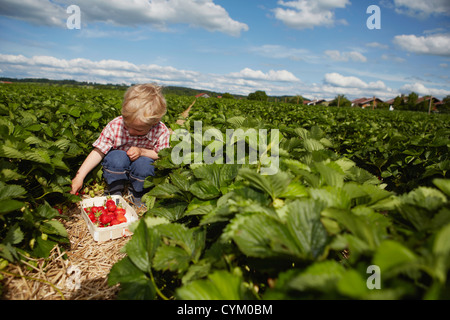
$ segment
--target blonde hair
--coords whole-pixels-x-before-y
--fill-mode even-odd
[[[156,125],[163,117],[167,111],[166,101],[162,93],[162,87],[155,84],[141,84],[130,87],[125,93],[122,108],[122,116],[126,122],[132,122],[137,119],[149,125]]]

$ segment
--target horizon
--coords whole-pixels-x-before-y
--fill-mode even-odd
[[[60,80],[44,78],[18,78],[0,77],[0,79],[14,80],[10,82],[1,80],[0,82],[5,84],[12,83],[37,84],[49,84],[67,81],[76,82],[74,85],[82,85],[85,83],[89,86],[103,86],[124,87],[128,87],[135,84],[113,83],[101,83],[86,81],[78,81],[74,79],[58,79]],[[353,99],[349,99],[344,94],[340,94],[334,97],[327,99],[309,99],[300,94],[296,95],[267,95],[268,98],[294,98],[299,96],[303,98],[303,101],[314,102],[320,101],[331,102],[336,99],[339,95],[342,96],[353,103],[359,100],[372,100],[373,98],[381,100],[381,102],[385,103],[398,97],[408,97],[409,94],[414,93],[418,94],[412,90],[410,93],[402,93],[394,97],[384,100],[377,97],[361,97]],[[196,88],[180,86],[173,86],[163,86],[163,89],[167,88],[174,89],[184,89],[191,90],[198,96],[205,94],[218,94],[216,95],[230,94],[236,97],[246,98],[249,96],[227,92],[222,92],[206,90]],[[418,95],[418,99],[423,99],[427,97],[437,98],[435,96],[427,95]],[[219,96],[215,97],[210,95],[210,98],[219,98]],[[444,99],[437,99],[442,101]]]
[[[310,100],[320,99],[331,100],[338,95],[344,95],[350,100],[375,96],[384,101],[414,92],[421,96],[431,95],[441,100],[450,94],[450,2],[444,0],[420,1],[387,0],[373,1],[327,0],[260,1],[212,0],[136,0],[132,5],[124,0],[109,1],[67,0],[38,0],[23,2],[0,0],[0,26],[3,31],[0,37],[0,77],[19,78],[42,78],[106,84],[124,84],[154,82],[164,86],[173,86],[245,96],[260,89],[270,96],[301,96]]]

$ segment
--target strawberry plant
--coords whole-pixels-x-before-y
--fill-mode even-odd
[[[119,298],[147,299],[371,299],[448,298],[449,246],[450,207],[448,203],[450,180],[434,180],[434,187],[420,187],[402,196],[386,190],[386,186],[376,177],[347,158],[340,156],[326,147],[334,145],[317,126],[308,131],[301,128],[283,131],[284,138],[280,145],[282,157],[280,171],[274,176],[261,176],[257,165],[200,164],[178,165],[171,162],[170,150],[166,150],[158,164],[158,175],[146,181],[151,190],[146,196],[150,210],[135,227],[135,234],[126,247],[127,256],[113,267],[109,276],[109,284],[121,284]],[[372,290],[368,284],[368,270],[372,265],[381,269],[381,290]]]
[[[214,132],[218,140],[226,140],[228,130],[280,130],[278,173],[272,176],[260,174],[264,164],[259,160],[251,164],[249,151],[241,159],[224,149],[223,164],[193,163],[200,157],[195,148],[199,141],[191,140],[192,152],[184,155],[192,164],[174,162],[170,153],[184,141],[172,141],[172,147],[161,152],[155,177],[145,180],[150,191],[144,196],[149,211],[133,226],[134,234],[126,246],[127,256],[113,267],[108,278],[110,284],[120,283],[120,298],[145,299],[378,299],[448,299],[450,256],[449,116],[445,115],[348,108],[305,107],[293,104],[224,99],[198,99],[184,124],[177,124],[181,113],[194,102],[193,98],[167,95],[168,112],[163,121],[173,129],[184,129],[193,135],[196,121],[201,121],[203,132]],[[103,127],[111,119],[120,114],[124,90],[113,90],[19,84],[0,86],[0,224],[0,265],[19,260],[23,253],[45,258],[55,244],[67,242],[67,232],[60,221],[65,218],[65,208],[81,198],[69,194],[71,180]],[[100,166],[87,178],[83,193],[94,196],[103,193],[102,171]],[[233,147],[242,142],[248,151],[254,146],[253,135],[248,135],[233,142]],[[103,220],[105,225],[116,224],[108,217],[93,213],[92,220]],[[369,280],[374,266],[379,268],[378,282],[372,286]],[[221,141],[201,141],[202,151]],[[225,164],[234,156],[235,164]]]

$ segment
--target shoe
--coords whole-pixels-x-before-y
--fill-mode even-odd
[[[122,196],[122,193],[124,189],[124,185],[125,181],[116,181],[111,184],[112,185],[107,185],[106,189],[104,190],[105,194],[112,196]]]
[[[142,202],[142,196],[133,194],[134,193],[129,190],[128,193],[129,196],[131,201],[134,205],[135,206],[139,209],[145,209],[147,208],[146,204]]]

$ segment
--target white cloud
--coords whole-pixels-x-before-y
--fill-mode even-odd
[[[340,8],[344,8],[351,2],[348,0],[304,0],[286,1],[279,0],[277,4],[286,8],[282,8],[278,7],[273,10],[275,17],[283,22],[289,27],[297,29],[304,29],[322,26],[332,26],[336,24],[334,10]],[[344,20],[338,22],[346,23]]]
[[[301,49],[291,48],[280,45],[274,45],[269,44],[256,47],[252,47],[248,50],[251,52],[265,57],[277,59],[288,59],[296,61],[304,60],[310,55],[309,51],[305,49]]]
[[[75,3],[80,7],[82,24],[100,22],[124,26],[151,25],[161,30],[167,30],[167,25],[178,24],[187,24],[193,27],[203,28],[207,30],[222,32],[234,36],[239,36],[241,32],[250,30],[248,25],[232,19],[222,6],[215,4],[213,0],[136,0],[132,1],[126,0],[98,0],[94,2],[90,0],[79,0]],[[57,6],[54,1],[46,0],[26,0],[22,1],[8,0],[3,0],[0,9],[0,14],[3,15],[28,21],[39,25],[66,26],[66,21],[69,16],[65,9],[75,1],[72,0],[59,0]]]
[[[345,62],[349,61],[360,62],[367,62],[367,58],[365,56],[360,53],[356,51],[346,52],[341,52],[337,50],[327,50],[323,53],[330,58],[335,61],[341,61]]]
[[[169,66],[160,66],[155,64],[145,65],[137,65],[127,61],[111,60],[94,61],[87,59],[80,58],[68,60],[49,56],[40,56],[26,57],[22,55],[12,55],[0,54],[0,67],[3,72],[3,76],[21,78],[46,78],[59,80],[64,79],[74,79],[80,81],[103,83],[122,83],[129,84],[134,83],[155,82],[165,85],[173,85],[225,92],[231,92],[241,94],[247,94],[256,90],[265,90],[268,94],[295,90],[294,86],[301,81],[288,70],[270,70],[266,72],[245,68],[238,72],[223,75],[215,74],[206,74],[189,70],[182,70]]]
[[[22,55],[8,55],[0,54],[0,64],[8,73],[19,74],[17,77],[43,77],[53,79],[76,79],[82,81],[89,81],[103,83],[131,83],[135,81],[134,79],[146,79],[146,81],[160,81],[169,79],[174,80],[194,80],[198,73],[184,70],[178,70],[172,67],[164,67],[153,65],[136,65],[127,61],[111,60],[92,61],[92,60],[80,58],[68,60],[55,58],[50,56],[36,56],[29,58]]]
[[[398,93],[395,89],[389,88],[383,81],[379,80],[371,82],[366,82],[355,76],[344,76],[338,73],[327,73],[324,77],[324,83],[321,85],[315,85],[313,89],[324,94],[328,94],[328,96],[334,98],[334,95],[343,94],[352,99],[357,98],[377,96],[378,97],[385,100],[397,95]]]
[[[450,56],[450,34],[434,34],[427,36],[405,35],[401,35],[395,36],[393,42],[404,50],[420,54],[434,55],[445,56]]]
[[[1,0],[0,15],[16,18],[27,21],[34,24],[40,25],[64,27],[66,26],[66,22],[65,22],[69,15],[66,13],[66,9],[60,6],[59,6],[48,0],[25,0],[21,1],[9,0]]]
[[[387,49],[390,47],[387,45],[376,42],[370,42],[372,43],[367,43],[366,45],[367,47],[383,49]]]
[[[286,82],[293,81],[298,81],[300,80],[291,73],[291,72],[284,70],[277,71],[271,70],[267,73],[260,71],[261,70],[256,71],[249,68],[246,68],[236,73],[232,73],[229,75],[236,78],[251,79],[255,80],[276,81]]]
[[[394,4],[396,8],[396,12],[413,16],[417,16],[421,18],[425,18],[433,14],[437,14],[450,15],[450,1],[446,0],[429,0],[425,1],[421,0],[394,0]]]
[[[326,73],[324,79],[325,83],[335,86],[339,87],[350,88],[366,88],[369,86],[365,82],[358,78],[353,76],[344,76],[340,74],[336,73]]]
[[[433,88],[429,88],[425,87],[422,83],[415,82],[417,83],[412,83],[403,85],[400,89],[401,93],[408,94],[412,92],[414,92],[418,94],[423,96],[426,95],[430,95],[439,97],[443,97],[449,95],[450,95],[450,90]]]

